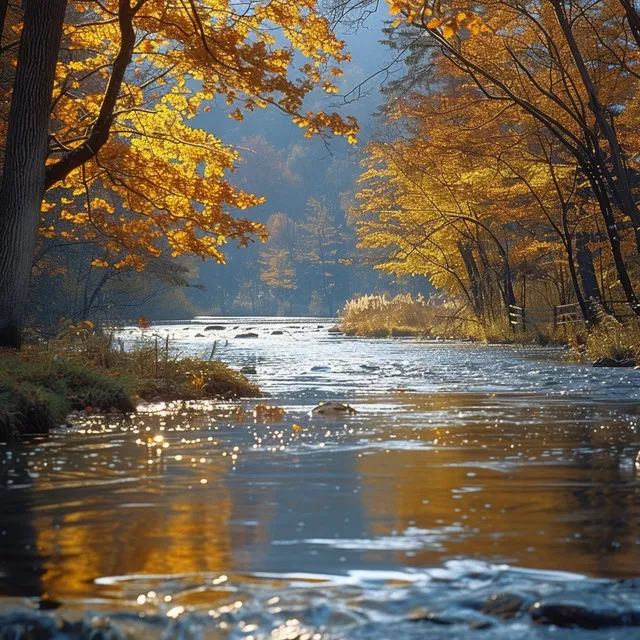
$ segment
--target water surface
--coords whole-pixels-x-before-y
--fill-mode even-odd
[[[402,629],[403,637],[500,637],[544,637],[557,627],[532,624],[528,605],[549,598],[623,612],[630,626],[640,605],[634,591],[640,571],[639,435],[640,371],[596,369],[567,362],[562,349],[412,340],[364,340],[331,334],[329,319],[202,318],[190,323],[157,326],[147,332],[166,337],[180,353],[209,356],[215,343],[215,356],[236,367],[255,367],[252,377],[286,413],[280,422],[255,420],[250,411],[256,400],[225,406],[149,405],[135,418],[87,417],[45,438],[0,447],[0,612],[42,603],[71,618],[106,614],[126,637],[297,638],[386,638]],[[349,402],[358,414],[338,419],[309,417],[309,408],[326,399]],[[495,615],[485,604],[503,592],[520,594],[524,604],[514,616]],[[617,637],[607,629],[559,632],[587,637]],[[121,334],[127,343],[139,338],[140,330],[131,328]],[[183,627],[198,630],[189,637]],[[249,332],[258,338],[237,338]]]

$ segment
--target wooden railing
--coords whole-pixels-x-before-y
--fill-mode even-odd
[[[544,324],[551,325],[555,328],[567,325],[584,323],[584,317],[579,303],[571,303],[547,308],[529,308],[513,305],[509,306],[509,320],[514,330],[526,331],[528,327]],[[609,300],[604,304],[598,303],[593,315],[610,315],[620,320],[636,317],[625,300]]]

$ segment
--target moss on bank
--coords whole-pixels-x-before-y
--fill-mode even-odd
[[[133,387],[127,380],[118,376],[110,376],[106,373],[93,368],[52,358],[48,358],[4,352],[0,356],[0,436],[5,438],[17,434],[43,433],[65,422],[67,416],[71,411],[91,408],[100,411],[115,410],[126,412],[135,410]]]
[[[43,433],[65,423],[68,415],[75,410],[98,412],[116,411],[126,413],[135,411],[137,399],[162,401],[252,397],[261,397],[260,389],[243,375],[218,361],[170,356],[168,343],[159,349],[157,345],[144,342],[126,351],[110,336],[87,329],[47,344],[28,347],[21,353],[0,351],[0,439]]]

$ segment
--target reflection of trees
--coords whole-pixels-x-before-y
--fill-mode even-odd
[[[51,596],[60,599],[71,595],[86,596],[92,589],[87,585],[98,576],[116,576],[128,574],[164,574],[214,572],[229,568],[231,546],[227,526],[230,510],[230,498],[222,478],[229,466],[219,460],[192,463],[186,455],[178,462],[174,457],[176,452],[164,453],[151,465],[146,462],[150,455],[146,447],[127,442],[119,449],[118,456],[131,464],[130,474],[137,477],[135,481],[109,484],[114,478],[112,474],[104,478],[105,486],[101,489],[94,484],[56,489],[54,476],[36,482],[35,491],[52,491],[60,496],[55,509],[49,509],[34,518],[38,549],[44,560],[43,586]],[[47,504],[52,505],[51,495],[47,495]],[[109,448],[103,455],[111,456]]]
[[[0,525],[0,591],[2,595],[19,596],[38,596],[42,594],[41,576],[43,572],[42,561],[36,550],[36,534],[32,525],[32,494],[28,486],[32,483],[26,467],[26,455],[24,447],[14,446],[0,457],[0,503],[2,510]]]
[[[576,465],[582,472],[583,482],[569,493],[569,510],[581,513],[580,539],[576,542],[593,558],[598,572],[609,575],[637,574],[637,568],[629,562],[627,553],[636,546],[636,537],[640,531],[637,525],[637,500],[639,491],[633,470],[635,462],[635,450],[632,446],[637,439],[629,425],[612,423],[604,425],[589,425],[581,429],[581,441],[588,450],[580,450],[576,455]]]
[[[438,438],[436,449],[392,449],[387,453],[366,454],[357,460],[363,486],[362,496],[372,536],[387,536],[394,530],[401,534],[411,527],[427,532],[414,534],[424,542],[424,548],[408,558],[403,550],[393,553],[396,562],[412,565],[438,564],[443,554],[473,556],[550,569],[564,569],[603,575],[622,575],[638,569],[629,565],[629,545],[616,546],[633,534],[633,513],[636,490],[621,478],[621,457],[633,436],[627,425],[610,422],[604,430],[593,422],[593,408],[564,404],[513,408],[516,400],[492,399],[486,396],[437,394],[410,407],[418,415],[435,418],[433,423],[394,424],[392,432],[398,440],[431,442]],[[492,417],[508,416],[504,423],[497,425]],[[541,456],[556,448],[563,450],[546,457]],[[415,396],[405,398],[410,405],[416,404]],[[583,451],[573,455],[574,448],[586,445]]]

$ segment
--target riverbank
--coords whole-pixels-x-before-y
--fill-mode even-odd
[[[158,401],[224,399],[262,396],[260,390],[241,373],[216,360],[208,360],[198,357],[184,357],[172,351],[168,340],[159,341],[153,334],[144,336],[126,351],[113,334],[96,331],[90,323],[68,326],[55,340],[29,345],[22,352],[0,351],[0,438],[5,439],[18,436],[45,433],[65,423],[70,412],[104,413],[108,412],[133,413],[139,401]]]
[[[465,309],[461,310],[456,306],[442,301],[434,302],[420,297],[414,298],[409,294],[402,294],[390,299],[385,296],[373,295],[362,296],[348,301],[340,312],[338,326],[345,335],[365,337],[419,337],[481,341],[493,343],[501,343],[534,342],[537,335],[533,332],[515,334],[506,323],[481,323],[470,315]]]
[[[579,362],[592,362],[597,366],[634,366],[640,362],[640,328],[636,322],[621,323],[611,316],[604,317],[599,325],[589,330],[582,325],[562,325],[558,327],[547,324],[539,324],[526,331],[515,331],[504,322],[497,321],[482,323],[449,303],[435,303],[403,294],[391,299],[381,296],[363,296],[347,302],[340,313],[338,328],[344,335],[376,338],[416,336],[435,339],[468,340],[493,344],[511,344],[564,345],[570,347],[572,358]]]

